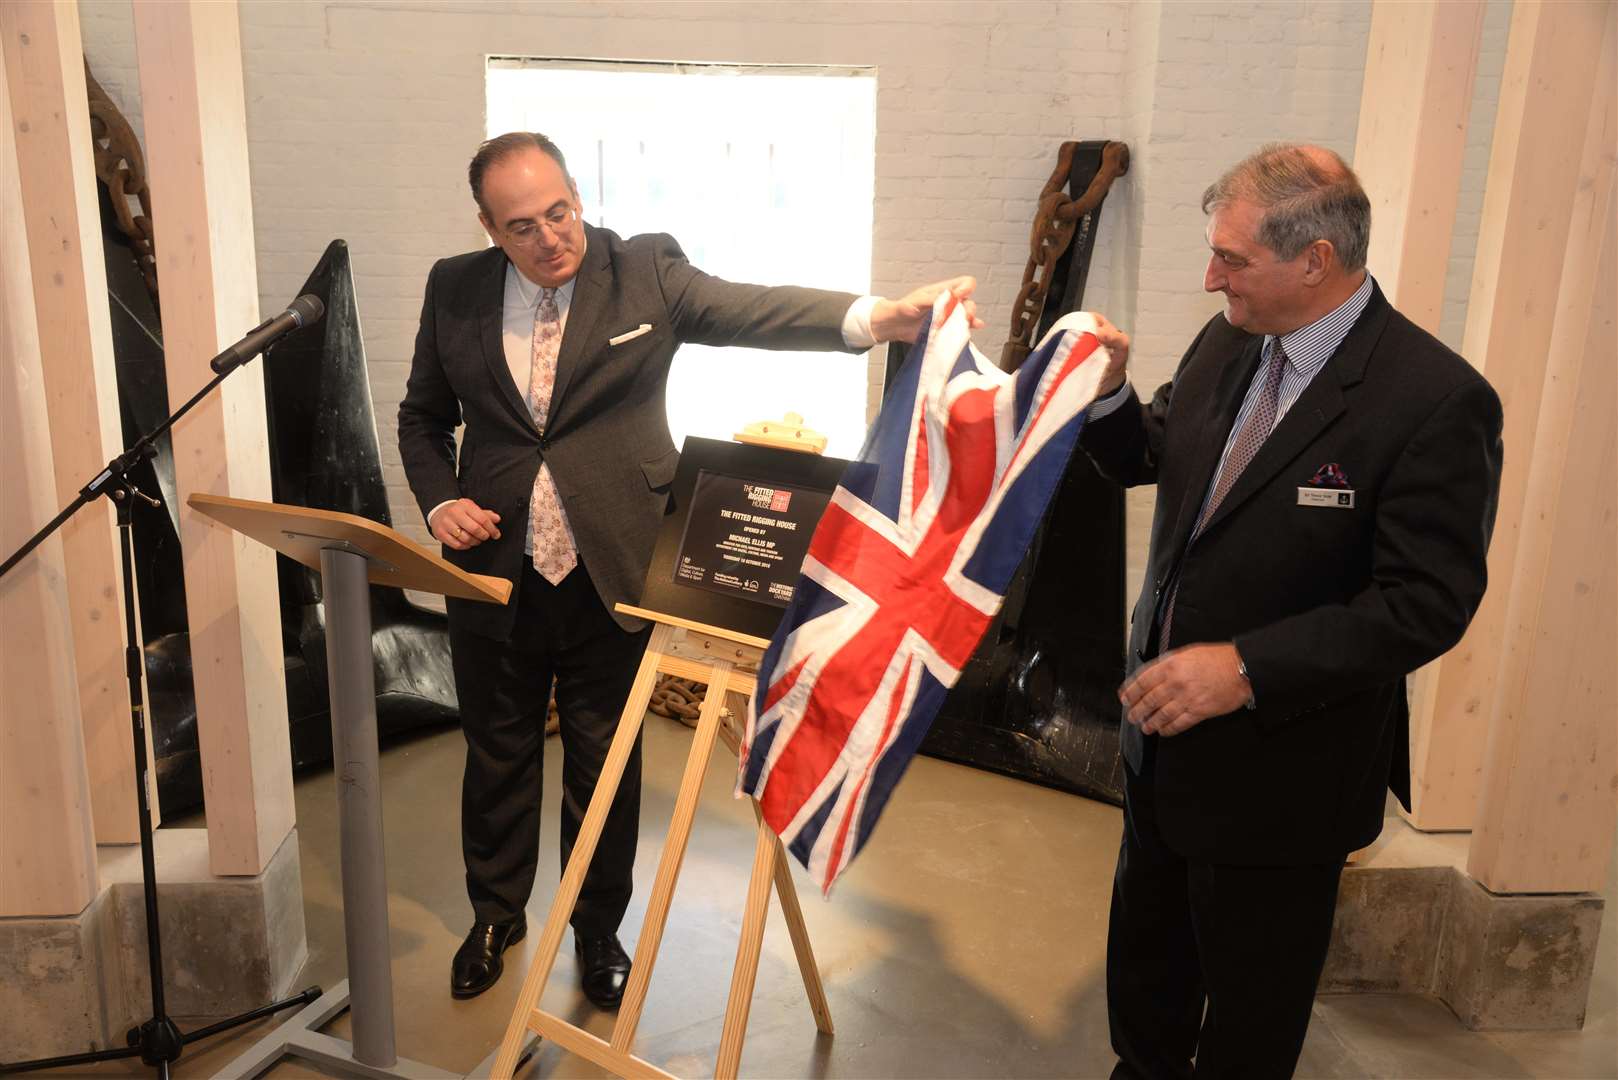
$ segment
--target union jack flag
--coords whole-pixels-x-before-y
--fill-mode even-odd
[[[886,802],[994,615],[1062,476],[1102,376],[1106,355],[1095,339],[1093,317],[1078,313],[1062,317],[1014,375],[1001,371],[972,345],[964,310],[948,292],[939,298],[854,464],[850,465],[816,529],[792,600],[764,656],[742,746],[738,792],[756,797],[765,819],[826,892],[867,840]]]

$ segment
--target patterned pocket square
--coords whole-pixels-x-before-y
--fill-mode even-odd
[[[1310,486],[1339,489],[1346,489],[1351,486],[1347,475],[1337,463],[1328,463],[1318,469],[1310,481]]]

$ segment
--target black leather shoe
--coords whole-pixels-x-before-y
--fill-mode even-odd
[[[526,932],[526,918],[520,915],[515,921],[503,924],[475,923],[464,942],[457,951],[452,961],[451,984],[452,995],[457,998],[470,998],[482,993],[498,980],[503,970],[501,955],[506,949],[522,940]]]
[[[600,936],[580,936],[575,932],[575,949],[579,964],[581,983],[586,997],[600,1009],[615,1010],[621,1002],[632,963],[615,934]]]

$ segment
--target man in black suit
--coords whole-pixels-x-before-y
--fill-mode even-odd
[[[565,867],[647,639],[644,623],[615,613],[614,604],[638,598],[677,462],[665,415],[664,390],[674,352],[680,343],[856,351],[883,340],[913,340],[940,290],[969,296],[974,282],[966,277],[919,289],[900,301],[791,287],[772,288],[723,282],[692,267],[668,235],[622,238],[582,222],[578,191],[555,144],[540,134],[514,133],[485,142],[468,167],[480,222],[496,246],[439,261],[429,275],[411,371],[399,412],[399,447],[406,474],[432,532],[462,569],[512,580],[512,601],[505,607],[448,600],[452,656],[468,753],[462,796],[463,851],[475,924],[452,961],[451,993],[473,997],[499,979],[502,952],[526,933],[524,911],[537,865],[541,763],[548,699],[554,682],[564,754],[560,860]],[[631,965],[615,934],[630,899],[639,814],[640,758],[638,745],[626,769],[572,918],[584,991],[601,1008],[617,1006]],[[453,432],[465,423],[458,456]]]
[[[1107,964],[1110,1026],[1120,1077],[1286,1077],[1296,1067],[1327,947],[1345,857],[1380,834],[1388,785],[1408,801],[1407,674],[1456,644],[1481,599],[1501,461],[1501,409],[1496,395],[1476,370],[1392,308],[1365,270],[1371,209],[1355,175],[1333,152],[1308,146],[1266,146],[1227,172],[1203,196],[1211,250],[1204,288],[1225,295],[1226,311],[1205,324],[1168,382],[1143,404],[1124,380],[1129,338],[1109,326],[1100,335],[1114,357],[1081,443],[1102,471],[1122,484],[1158,484],[1146,582],[1133,616],[1122,728],[1126,763],[1124,831],[1114,884]]]

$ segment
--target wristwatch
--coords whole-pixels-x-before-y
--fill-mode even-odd
[[[1252,689],[1252,685],[1247,666],[1239,651],[1237,651],[1238,665],[1238,674],[1249,687],[1249,695],[1245,707],[1249,710],[1256,710],[1256,700]]]

